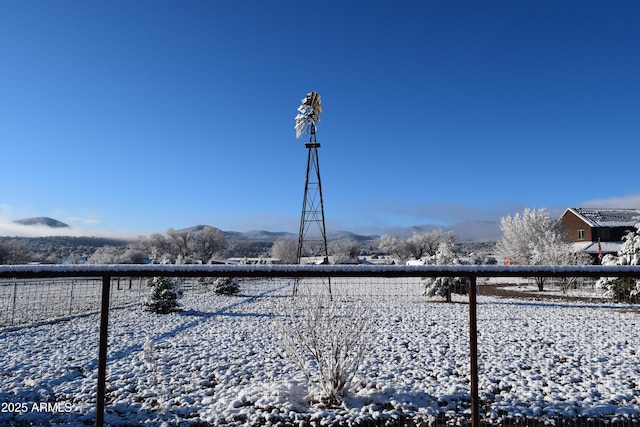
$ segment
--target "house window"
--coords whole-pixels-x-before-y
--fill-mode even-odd
[[[584,240],[585,238],[585,230],[583,229],[578,229],[577,232],[578,236],[578,240]]]

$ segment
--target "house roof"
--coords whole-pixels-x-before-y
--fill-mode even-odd
[[[592,254],[598,254],[598,242],[576,242],[572,243],[573,249],[577,251],[583,251]],[[622,242],[601,242],[601,249],[604,254],[611,253],[618,253],[622,245]]]
[[[634,227],[638,224],[640,224],[640,209],[624,208],[570,208],[569,210],[581,218],[592,227]]]

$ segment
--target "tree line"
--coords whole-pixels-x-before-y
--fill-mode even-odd
[[[210,226],[200,226],[187,229],[176,230],[171,228],[165,233],[154,233],[129,242],[125,240],[82,237],[21,238],[15,237],[0,238],[0,264],[24,264],[32,262],[67,263],[84,262],[98,264],[144,263],[208,263],[233,256],[244,257],[271,257],[282,263],[297,263],[297,241],[289,238],[268,242],[244,241],[240,240],[228,241],[221,230]],[[574,248],[560,222],[552,217],[546,209],[526,209],[522,212],[501,218],[502,235],[495,246],[495,252],[509,258],[513,264],[528,265],[584,265],[594,263],[594,258]],[[381,236],[376,251],[371,248],[364,249],[357,241],[349,238],[331,242],[328,249],[334,263],[357,263],[365,251],[387,256],[400,263],[451,265],[466,263],[491,263],[480,253],[466,254],[455,233],[436,230],[417,234],[404,239],[388,235]],[[624,242],[618,254],[605,256],[600,262],[609,265],[640,265],[640,224],[624,237]],[[634,279],[600,279],[597,285],[616,299],[623,300],[640,296],[640,282]],[[449,300],[453,291],[467,292],[461,278],[436,278],[425,284],[427,294],[444,296]],[[544,290],[546,277],[535,278],[539,291]]]

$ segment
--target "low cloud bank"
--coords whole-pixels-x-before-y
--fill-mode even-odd
[[[640,192],[639,194],[617,197],[602,199],[597,199],[584,202],[582,207],[605,208],[633,208],[637,209],[640,208]]]
[[[55,228],[42,225],[24,225],[9,221],[0,221],[0,236],[9,237],[44,237],[59,236],[82,237],[106,237],[111,238],[134,239],[141,234],[126,230],[89,230],[72,226],[66,227],[59,227]]]
[[[9,221],[0,222],[0,236],[13,237],[37,237],[60,236],[76,236],[76,237],[89,235],[86,230],[82,230],[74,227],[63,227],[55,228],[42,225],[24,225]]]

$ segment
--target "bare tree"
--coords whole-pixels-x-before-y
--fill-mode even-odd
[[[190,254],[190,243],[192,236],[191,230],[185,229],[179,230],[175,230],[174,228],[170,228],[167,232],[168,239],[172,246],[176,254],[183,260],[188,258]]]
[[[271,256],[278,259],[281,263],[286,264],[297,264],[297,243],[295,240],[288,238],[285,239],[279,239],[274,242],[271,249]]]
[[[403,250],[404,246],[402,240],[394,236],[385,235],[380,238],[379,246],[379,250],[383,253],[398,257],[401,261],[405,258],[405,254]]]
[[[332,242],[329,246],[329,253],[334,257],[334,261],[336,264],[353,263],[357,263],[359,251],[358,242],[353,239],[350,238],[346,239]]]
[[[435,255],[438,247],[441,241],[446,240],[454,241],[456,238],[455,233],[448,233],[445,235],[440,229],[421,233],[416,233],[412,236],[403,240],[396,237],[388,236],[383,236],[380,240],[379,249],[383,252],[391,255],[395,255],[403,261],[409,259],[413,259],[418,260],[424,257]]]
[[[443,239],[443,234],[441,230],[436,230],[431,232],[427,232],[420,234],[416,233],[411,237],[405,240],[405,249],[408,255],[416,260],[426,256],[430,256],[435,255],[438,245]]]
[[[222,231],[216,228],[208,226],[205,226],[200,230],[193,232],[187,242],[192,253],[195,258],[202,260],[203,264],[212,260],[215,254],[220,252],[226,247],[226,239]]]
[[[172,249],[170,241],[161,233],[153,233],[148,237],[140,236],[134,245],[137,249],[147,254],[153,263],[163,263],[163,260],[170,258],[174,258],[174,254],[172,254]]]
[[[6,264],[10,265],[25,264],[31,261],[34,255],[25,240],[12,239],[1,243],[0,244],[0,264]]]

